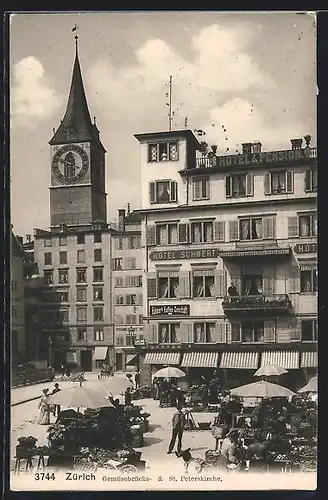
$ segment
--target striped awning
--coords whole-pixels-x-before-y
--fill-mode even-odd
[[[289,248],[274,248],[270,249],[247,249],[241,250],[223,251],[219,253],[220,258],[229,257],[244,257],[251,256],[249,257],[260,256],[283,255],[289,255],[292,249]]]
[[[301,355],[301,368],[312,368],[312,367],[316,368],[318,365],[318,353],[316,352],[303,352]]]
[[[93,354],[93,359],[96,360],[103,360],[106,358],[107,354],[108,346],[96,346],[94,351]]]
[[[155,365],[179,365],[180,359],[180,353],[178,352],[147,352],[143,362],[144,364]]]
[[[262,353],[261,361],[261,365],[275,365],[285,369],[299,369],[299,352],[295,351],[268,351]]]
[[[255,352],[223,352],[220,363],[220,368],[241,369],[257,369],[259,362],[259,353]]]
[[[181,367],[206,368],[206,367],[213,368],[217,368],[218,364],[218,360],[219,352],[191,352],[189,353],[185,353],[182,360]]]

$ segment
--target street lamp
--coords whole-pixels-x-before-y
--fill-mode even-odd
[[[52,339],[50,335],[48,338],[48,362],[50,368],[52,365]]]

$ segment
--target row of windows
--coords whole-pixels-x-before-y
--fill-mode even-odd
[[[77,330],[77,340],[80,341],[84,341],[93,340],[89,338],[87,328],[82,327],[78,327]],[[96,328],[93,330],[93,334],[92,336],[94,341],[104,341],[104,330],[101,328]]]
[[[276,327],[275,322],[271,321],[267,322],[260,320],[258,321],[246,321],[239,323],[233,323],[231,326],[231,342],[252,343],[276,342]],[[216,343],[218,339],[216,322],[195,322],[192,326],[192,343]],[[161,344],[170,344],[181,343],[181,324],[178,322],[170,323],[158,323],[157,328],[157,342]],[[301,320],[301,341],[317,341],[318,335],[317,320]],[[221,340],[225,340],[225,333]]]
[[[121,236],[119,237],[115,237],[115,249],[117,250],[121,250],[140,249],[141,247],[141,240],[140,236]]]
[[[169,161],[178,161],[179,157],[178,152],[178,141],[169,141],[171,142],[166,142],[152,143],[148,144],[148,162]]]
[[[77,263],[86,263],[86,251],[84,250],[77,250]],[[67,258],[67,251],[60,251],[59,254],[59,264],[62,265],[66,265],[68,261]],[[52,261],[53,255],[51,252],[45,252],[44,257],[44,264],[45,266],[50,265],[52,265]],[[94,261],[97,262],[101,262],[102,260],[102,249],[94,249]]]
[[[69,309],[57,311],[57,310],[42,311],[42,321],[45,323],[51,323],[49,324],[58,323],[69,323]],[[77,322],[87,322],[87,306],[80,306],[76,308],[76,314]],[[93,321],[104,321],[104,306],[93,306]]]
[[[69,284],[69,269],[58,269],[58,284]],[[81,268],[83,269],[78,268],[76,271],[76,283],[87,283],[87,268]],[[104,282],[103,275],[103,267],[93,268],[93,282]],[[54,270],[44,270],[44,275],[43,279],[45,284],[54,284]]]
[[[264,195],[290,194],[294,192],[294,172],[290,170],[286,171],[277,171],[264,174]],[[254,174],[236,174],[225,177],[225,194],[226,198],[240,198],[254,196]],[[160,203],[169,203],[178,201],[178,189],[177,182],[169,179],[161,179],[149,183],[149,195],[151,204]],[[211,196],[210,189],[210,179],[207,175],[200,177],[196,177],[192,179],[192,191],[193,201],[205,200],[209,200]],[[314,169],[310,169],[305,172],[304,179],[304,192],[317,192],[317,171]]]
[[[142,276],[128,276],[122,277],[124,276],[117,276],[119,277],[115,277],[115,287],[122,287],[120,288],[127,287],[141,287],[142,285]]]
[[[112,259],[112,267],[114,271],[125,270],[133,270],[137,269],[137,259],[134,257],[124,258],[116,258]]]
[[[142,294],[128,294],[124,295],[120,294],[121,295],[115,295],[115,305],[142,305],[143,300],[142,299]]]
[[[85,233],[82,233],[75,236],[77,245],[78,244],[85,244]],[[44,239],[44,245],[45,247],[49,247],[53,246],[54,238],[49,237]],[[98,232],[94,234],[94,243],[101,243],[102,241],[102,233]],[[67,246],[67,236],[59,236],[59,245],[62,246]]]
[[[43,298],[44,302],[52,303],[57,302],[69,302],[69,293],[67,289],[55,291],[51,293],[44,293]],[[76,302],[87,302],[87,287],[76,287]],[[93,286],[93,301],[104,301],[103,287],[101,286]]]
[[[131,325],[142,324],[143,322],[143,315],[129,314],[131,315],[119,315],[115,314],[115,324],[118,325]]]
[[[137,335],[133,333],[129,334],[128,332],[125,336],[116,336],[115,341],[115,345],[117,346],[121,346],[125,345],[126,346],[134,346],[136,340],[140,341],[144,340],[144,336],[139,334]]]
[[[190,223],[164,222],[147,226],[146,240],[148,246],[163,245],[171,245],[189,243],[198,243],[221,242],[226,241],[226,221],[220,221],[208,219],[192,221]],[[276,220],[275,216],[255,216],[251,217],[243,217],[238,220],[227,221],[228,227],[228,241],[248,241],[273,239],[277,238],[276,225]],[[292,217],[288,217],[288,237],[304,237],[317,236],[317,217],[316,213],[308,213]]]

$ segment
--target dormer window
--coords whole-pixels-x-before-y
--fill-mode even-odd
[[[178,141],[171,141],[169,142],[165,142],[153,143],[148,145],[148,162],[171,161],[178,161]]]

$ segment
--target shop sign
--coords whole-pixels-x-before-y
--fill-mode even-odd
[[[190,316],[190,305],[156,305],[154,306],[150,306],[150,316]]]
[[[317,243],[304,243],[300,244],[296,244],[294,247],[294,249],[295,253],[300,254],[317,253]]]
[[[131,333],[142,332],[143,328],[138,326],[125,326],[119,327],[121,326],[116,326],[115,329],[116,332],[122,332]]]
[[[152,344],[154,345],[149,344],[147,348],[150,350],[157,350],[172,351],[176,351],[181,350],[181,348],[180,344]]]
[[[213,258],[217,258],[219,255],[219,248],[208,248],[206,249],[201,249],[183,250],[179,249],[166,251],[157,251],[151,252],[149,256],[150,260],[154,261],[171,260],[201,259]]]
[[[143,339],[136,339],[134,342],[134,346],[145,346],[146,344],[145,340]]]

